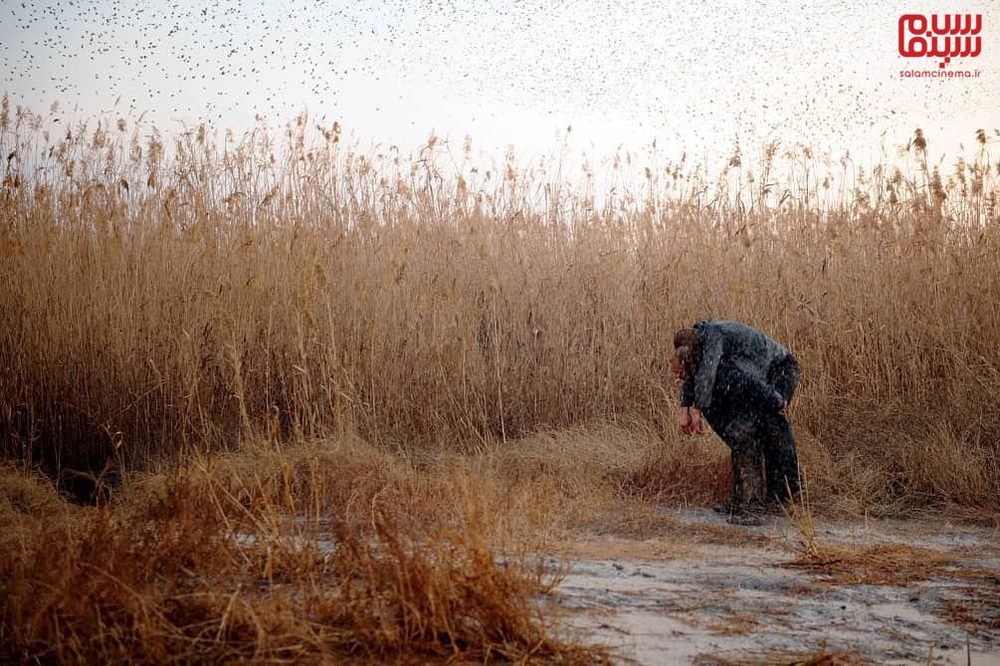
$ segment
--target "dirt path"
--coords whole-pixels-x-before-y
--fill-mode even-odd
[[[558,589],[557,602],[570,612],[569,623],[588,637],[610,644],[625,663],[656,664],[689,663],[788,663],[821,653],[836,654],[865,663],[967,664],[967,649],[974,665],[1000,664],[1000,538],[997,531],[917,522],[878,521],[861,524],[817,524],[811,540],[792,520],[769,517],[761,528],[733,527],[709,510],[664,510],[669,528],[655,539],[630,544],[610,538],[587,545],[574,555],[572,567]]]

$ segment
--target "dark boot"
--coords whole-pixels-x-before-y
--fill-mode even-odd
[[[763,502],[763,492],[762,457],[760,449],[756,442],[746,442],[743,448],[732,450],[733,472],[733,501],[730,508],[730,514],[727,520],[730,524],[745,526],[758,526],[762,524],[760,512]]]
[[[733,512],[758,509],[763,503],[764,494],[761,451],[756,442],[747,442],[741,449],[733,449],[732,459],[733,465]]]

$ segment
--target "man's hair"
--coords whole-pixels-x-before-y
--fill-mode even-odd
[[[694,353],[698,352],[699,344],[696,332],[693,328],[685,328],[677,331],[674,336],[673,341],[674,348],[678,349],[682,347],[688,347]]]
[[[683,345],[676,348],[675,352],[672,358],[671,367],[676,374],[678,370],[682,370],[685,377],[688,377],[694,374],[697,364],[697,360],[693,351],[689,346]]]

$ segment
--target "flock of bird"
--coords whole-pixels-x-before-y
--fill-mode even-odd
[[[3,86],[18,88],[29,97],[72,101],[97,95],[105,105],[109,99],[124,99],[130,112],[167,107],[172,114],[232,111],[249,106],[258,112],[282,111],[281,92],[292,83],[307,88],[313,96],[334,96],[338,77],[349,74],[341,57],[345,44],[359,46],[358,21],[342,8],[320,11],[315,3],[300,9],[290,6],[278,10],[268,3],[216,2],[204,3],[59,0],[49,3],[16,1],[2,6],[5,35],[0,50],[4,63]],[[310,34],[333,38],[330,44],[309,43]],[[358,63],[366,75],[375,75],[374,61]],[[318,30],[318,19],[341,30]]]
[[[260,116],[284,120],[306,107],[335,118],[350,111],[359,116],[387,113],[387,122],[432,123],[448,123],[455,102],[496,115],[507,109],[529,109],[565,124],[577,114],[619,118],[652,134],[658,131],[725,133],[730,141],[740,127],[755,127],[765,132],[788,127],[835,142],[854,128],[880,127],[913,113],[944,114],[952,107],[998,101],[980,85],[903,85],[888,74],[896,69],[894,22],[885,29],[885,39],[874,39],[868,22],[844,23],[875,0],[847,12],[823,1],[806,13],[792,0],[717,5],[710,10],[683,3],[650,6],[617,0],[599,6],[567,2],[524,3],[511,1],[403,0],[340,3],[310,0],[251,3],[236,0],[129,2],[118,0],[4,0],[0,5],[0,90],[47,109],[52,100],[93,113],[140,114],[147,111],[166,119],[227,120]],[[874,51],[858,56],[860,45],[883,44],[885,53]],[[835,43],[818,39],[833,26],[839,27]]]

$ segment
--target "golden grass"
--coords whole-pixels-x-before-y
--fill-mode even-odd
[[[184,462],[159,462],[159,471],[126,472],[98,507],[80,507],[59,496],[49,480],[8,465],[0,479],[0,518],[8,528],[0,538],[0,626],[8,659],[49,659],[60,662],[158,662],[173,654],[182,660],[309,661],[350,658],[406,663],[432,661],[529,660],[562,663],[602,663],[609,658],[605,649],[582,646],[565,637],[542,600],[560,577],[534,553],[580,554],[578,535],[620,534],[622,553],[646,553],[634,540],[671,527],[650,502],[621,495],[622,480],[645,465],[655,443],[637,438],[632,431],[604,425],[590,455],[582,455],[586,432],[542,433],[507,447],[497,444],[474,455],[442,449],[397,453],[350,436],[284,444],[278,452],[269,441],[245,442],[241,452],[187,455]]]
[[[802,568],[821,577],[824,581],[839,585],[898,585],[905,586],[944,574],[947,566],[954,561],[954,554],[902,544],[876,544],[868,546],[825,544],[814,551],[805,553],[785,566]]]
[[[555,185],[541,167],[523,168],[512,157],[488,170],[433,139],[413,158],[380,147],[367,154],[340,143],[339,128],[313,128],[303,115],[278,137],[259,129],[238,140],[201,128],[166,138],[147,129],[130,133],[125,123],[63,129],[57,137],[30,111],[6,111],[0,137],[5,173],[0,191],[0,312],[0,445],[6,456],[43,466],[85,495],[137,465],[182,451],[224,449],[253,432],[276,440],[356,431],[370,441],[406,448],[429,444],[463,451],[537,432],[611,421],[651,430],[665,440],[664,459],[630,480],[634,492],[666,498],[700,457],[677,454],[673,391],[665,366],[673,330],[700,317],[733,318],[759,326],[787,344],[800,358],[805,374],[791,417],[816,466],[816,499],[845,510],[896,513],[924,506],[989,508],[1000,486],[1000,380],[997,167],[988,142],[956,167],[928,167],[926,150],[911,144],[907,174],[884,164],[871,171],[819,161],[807,149],[792,146],[780,163],[787,182],[760,186],[759,172],[779,173],[774,150],[760,167],[730,167],[718,183],[681,164],[649,164],[649,175],[601,200]]]
[[[934,610],[934,614],[963,628],[972,636],[980,636],[991,640],[1000,628],[1000,579],[994,573],[992,580],[984,583],[977,581],[975,585],[962,589],[962,598],[946,599]]]
[[[81,509],[65,503],[23,502],[3,512],[0,612],[1,660],[45,660],[66,663],[148,663],[233,660],[314,662],[352,658],[364,662],[527,660],[586,664],[607,662],[606,650],[579,646],[560,637],[551,621],[544,617],[540,600],[558,580],[559,574],[513,553],[499,560],[489,544],[496,523],[479,496],[460,490],[436,506],[440,514],[423,526],[392,494],[415,480],[405,471],[387,469],[386,460],[354,443],[295,449],[281,456],[265,453],[199,460],[172,470],[128,479],[109,506]],[[48,498],[52,491],[43,479],[10,469],[2,476],[4,488],[19,488],[12,496]],[[412,488],[408,500],[434,507],[433,499]],[[437,472],[433,492],[449,493],[442,474]]]
[[[792,348],[805,370],[792,415],[817,512],[891,514],[931,511],[994,521],[1000,489],[1000,245],[997,162],[985,133],[972,156],[951,167],[929,163],[925,138],[910,144],[903,169],[822,161],[800,145],[728,166],[716,179],[697,167],[624,154],[611,161],[616,191],[595,194],[587,169],[576,189],[549,176],[552,165],[522,165],[512,156],[487,167],[433,137],[411,157],[392,147],[344,146],[339,127],[316,127],[303,115],[275,134],[259,128],[239,138],[202,127],[169,135],[124,121],[58,128],[2,99],[0,129],[0,456],[0,514],[12,527],[3,538],[0,636],[5,658],[71,661],[251,660],[539,658],[572,662],[604,657],[559,639],[533,605],[552,580],[518,561],[517,552],[564,548],[580,533],[644,538],[666,525],[652,503],[706,504],[726,494],[728,454],[715,438],[683,439],[676,433],[674,392],[666,367],[673,330],[700,318],[738,319],[759,326]],[[37,473],[57,479],[60,489],[95,507],[69,507]],[[318,545],[331,534],[340,546],[330,558]],[[493,553],[513,556],[505,568]]]

